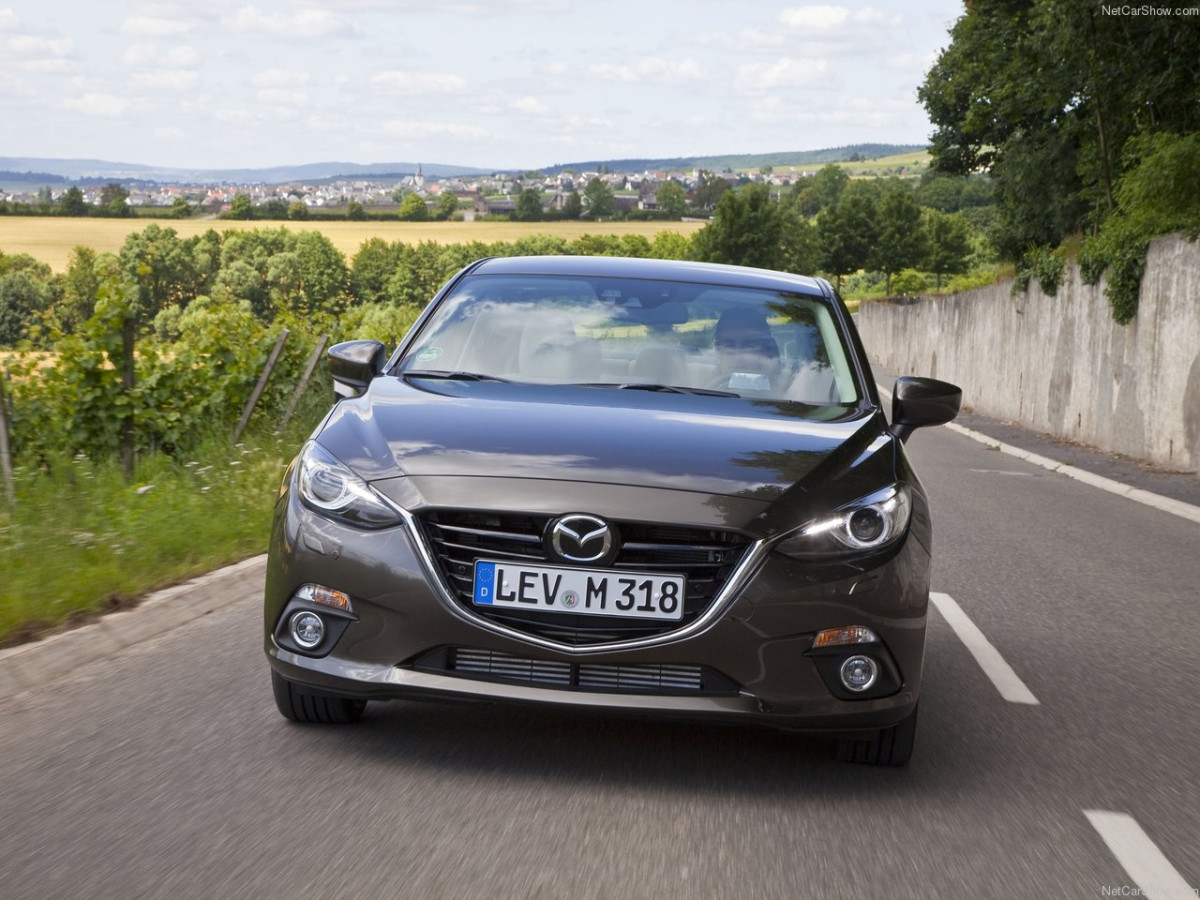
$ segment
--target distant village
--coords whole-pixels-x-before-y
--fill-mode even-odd
[[[420,171],[403,177],[324,179],[311,183],[294,182],[279,184],[149,184],[145,182],[126,182],[129,206],[137,208],[170,208],[180,200],[213,215],[228,211],[236,195],[247,195],[255,207],[282,200],[290,205],[299,202],[313,210],[339,210],[355,202],[364,208],[395,207],[406,194],[416,193],[432,205],[446,192],[454,193],[463,216],[469,219],[476,215],[504,215],[514,213],[519,193],[532,189],[540,193],[546,212],[563,210],[572,191],[582,195],[588,184],[598,177],[612,190],[614,213],[657,210],[657,191],[670,180],[684,188],[690,198],[703,179],[723,178],[732,186],[756,181],[783,190],[799,179],[813,175],[815,171],[793,168],[777,171],[768,166],[755,173],[645,171],[639,173],[587,172],[550,175],[536,173],[444,178],[427,177]],[[39,189],[0,190],[0,201],[31,205],[43,201],[59,202],[70,187],[79,187],[87,204],[99,204],[104,185],[119,179],[106,179],[95,182],[62,183]]]

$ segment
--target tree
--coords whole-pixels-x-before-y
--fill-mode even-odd
[[[692,251],[695,258],[702,261],[778,269],[781,264],[781,210],[779,205],[771,200],[767,186],[760,184],[751,184],[737,191],[726,191],[717,204],[711,220],[692,240]]]
[[[259,206],[256,211],[256,218],[276,220],[283,220],[288,218],[290,205],[286,200],[281,197],[271,197]]]
[[[583,202],[592,217],[597,218],[611,214],[614,209],[614,193],[608,182],[598,177],[593,177],[586,186],[584,191]]]
[[[55,307],[55,322],[65,333],[73,333],[80,324],[88,320],[93,314],[102,279],[98,271],[98,261],[96,251],[83,246],[76,246],[71,252],[62,285],[63,292]]]
[[[566,218],[571,219],[578,219],[582,215],[583,209],[583,202],[578,191],[573,190],[566,196],[563,208],[563,213]]]
[[[130,234],[126,239],[119,253],[120,264],[128,281],[137,287],[137,315],[142,322],[150,321],[163,308],[169,305],[184,307],[199,294],[200,288],[190,248],[179,239],[175,230],[150,223],[142,232]]]
[[[959,214],[947,214],[932,209],[925,212],[928,241],[925,268],[936,275],[936,286],[940,289],[942,275],[962,273],[966,271],[971,250],[970,229]]]
[[[309,218],[309,210],[307,205],[302,201],[295,201],[289,204],[287,211],[287,218],[290,220],[305,220]]]
[[[13,346],[28,336],[30,326],[35,322],[37,314],[44,308],[46,295],[44,285],[33,277],[30,270],[6,271],[0,278],[0,346]]]
[[[868,265],[873,269],[883,272],[885,276],[885,293],[891,295],[891,276],[905,268],[917,267],[926,256],[926,235],[923,227],[921,210],[908,187],[898,180],[894,179],[886,183],[878,208],[878,238]]]
[[[238,192],[232,200],[230,210],[228,215],[231,219],[240,220],[248,220],[254,218],[254,213],[252,203],[249,196]]]
[[[837,205],[845,188],[850,182],[850,177],[844,168],[833,163],[829,163],[822,167],[813,177],[811,186],[816,192],[818,201],[817,212],[823,209],[831,208]],[[816,212],[808,214],[813,216]]]
[[[440,221],[448,221],[454,217],[458,210],[459,205],[457,196],[451,191],[447,189],[443,189],[439,195],[435,204],[435,218]]]
[[[101,190],[98,206],[98,215],[113,217],[125,217],[132,216],[133,212],[128,203],[129,191],[120,184],[113,182],[105,185]]]
[[[729,183],[725,178],[703,170],[700,174],[694,194],[694,202],[696,207],[705,210],[711,210],[715,209],[721,198],[729,188]]]
[[[59,207],[60,213],[65,216],[80,217],[89,215],[90,209],[80,188],[71,185],[62,197]]]
[[[1116,186],[1124,166],[1123,151],[1132,136],[1150,133],[1186,134],[1200,130],[1200,29],[1179,26],[1175,17],[1107,15],[1091,0],[974,0],[952,28],[951,39],[917,92],[935,128],[930,147],[937,169],[960,176],[987,170],[993,177],[997,210],[994,242],[1006,258],[1017,259],[1033,245],[1054,245],[1068,234],[1093,227],[1117,212]]]
[[[172,218],[181,219],[191,218],[193,212],[193,208],[184,197],[176,197],[173,202],[170,213]]]
[[[686,191],[679,183],[672,180],[668,180],[658,187],[656,195],[656,203],[659,210],[666,214],[669,219],[680,219],[686,210],[687,202]]]
[[[354,221],[362,221],[366,219],[366,213],[364,207],[356,200],[352,199],[347,203],[346,214],[347,220]]]
[[[955,212],[961,207],[962,196],[966,181],[965,177],[959,177],[940,174],[935,172],[923,177],[916,193],[919,205],[945,212]]]
[[[402,221],[427,221],[429,217],[429,210],[423,198],[418,193],[409,193],[402,199],[398,213],[398,218]]]
[[[544,213],[540,193],[533,189],[525,189],[518,197],[514,216],[517,221],[527,222],[540,221]]]
[[[836,205],[823,210],[817,218],[820,268],[834,276],[839,290],[843,276],[857,271],[868,264],[876,243],[878,232],[876,201],[871,185],[862,181],[853,181],[845,187]]]

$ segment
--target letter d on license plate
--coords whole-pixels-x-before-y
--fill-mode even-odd
[[[686,585],[684,576],[631,572],[620,570],[598,570],[540,566],[481,559],[475,563],[473,601],[478,606],[635,618],[679,621],[682,617]]]

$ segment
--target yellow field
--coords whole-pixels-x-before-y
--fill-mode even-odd
[[[292,230],[320,230],[349,260],[366,240],[373,237],[413,244],[426,241],[448,244],[476,241],[488,242],[511,241],[533,234],[549,234],[572,240],[587,234],[641,235],[651,241],[658,232],[671,231],[689,235],[703,227],[703,222],[611,222],[599,223],[575,221],[531,223],[499,222],[437,222],[423,223],[389,222],[283,222],[209,220],[88,219],[0,216],[0,250],[6,254],[24,253],[50,265],[56,271],[65,271],[72,248],[82,245],[101,253],[118,251],[130,233],[141,231],[151,222],[174,229],[182,239],[212,228],[218,230],[286,227]]]

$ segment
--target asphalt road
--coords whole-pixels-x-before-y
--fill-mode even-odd
[[[0,890],[1,898],[739,898],[1071,898],[1192,896],[1200,883],[1200,655],[1200,526],[1017,460],[943,428],[916,434],[908,447],[934,503],[936,541],[931,632],[916,758],[907,769],[882,771],[836,764],[826,743],[758,730],[606,719],[469,706],[374,704],[361,725],[340,728],[295,727],[274,711],[254,603],[242,601],[59,680],[0,701]]]

